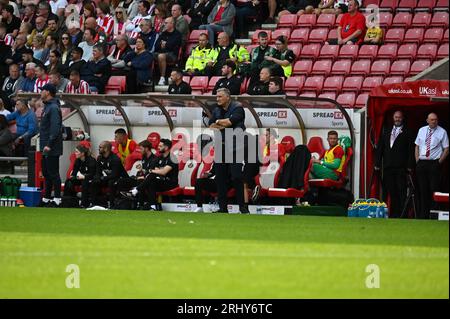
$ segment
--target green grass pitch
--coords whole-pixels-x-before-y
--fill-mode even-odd
[[[328,217],[282,216],[122,211],[87,211],[72,209],[6,208],[0,208],[0,298],[449,298],[449,222],[410,220],[392,220]],[[74,275],[65,268],[72,263],[79,267],[80,288],[66,288],[66,277]],[[365,270],[370,263],[378,266],[380,288],[366,288],[367,277],[376,274]]]

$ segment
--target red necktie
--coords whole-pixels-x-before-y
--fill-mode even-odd
[[[426,139],[426,157],[428,158],[430,155],[431,139],[433,132],[431,128],[429,128],[428,133]]]

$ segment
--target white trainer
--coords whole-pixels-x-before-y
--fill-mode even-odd
[[[198,213],[202,213],[203,212],[203,208],[201,207],[197,207],[194,212]]]

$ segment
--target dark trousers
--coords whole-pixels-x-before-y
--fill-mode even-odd
[[[247,6],[243,7],[238,7],[236,10],[236,30],[240,30],[238,31],[242,33],[240,34],[236,34],[236,37],[239,37],[245,35],[245,32],[248,31],[248,24],[247,17],[251,16],[249,17],[255,16],[258,14],[258,10],[252,6]]]
[[[395,218],[399,218],[401,216],[402,210],[406,200],[407,186],[407,178],[406,169],[402,168],[388,168],[383,171],[383,184],[384,190],[383,195],[383,199],[386,203],[388,193],[390,196],[390,208],[389,217]]]
[[[54,198],[61,198],[61,179],[59,173],[59,160],[60,156],[42,156],[42,173],[44,178],[45,192],[44,197],[49,199],[51,196],[52,188],[54,191]]]
[[[198,207],[201,207],[205,201],[204,191],[213,192],[213,193],[217,192],[217,188],[215,180],[210,178],[200,178],[196,180],[195,185],[195,195],[196,203]]]
[[[71,179],[66,180],[64,188],[64,195],[67,196],[76,196],[76,192],[75,187],[77,186],[81,186],[82,200],[81,204],[86,207],[89,206],[90,201],[89,198],[90,185],[91,181],[92,180],[86,179],[81,180],[73,178],[69,178]]]
[[[115,179],[102,180],[98,179],[94,179],[91,183],[90,192],[92,198],[91,200],[94,205],[101,205],[102,203],[101,199],[102,193],[102,188],[107,187],[109,190],[107,195],[108,201],[109,201],[111,205],[113,205],[116,197],[117,189],[117,180]]]
[[[430,210],[432,207],[433,201],[432,197],[434,192],[438,191],[441,176],[440,167],[438,160],[430,161],[432,160],[419,160],[417,164],[416,171],[418,184],[419,194],[419,209],[417,213],[417,217],[421,219],[430,219]]]
[[[170,190],[176,187],[176,185],[168,181],[165,177],[155,174],[149,174],[144,180],[144,181],[137,186],[138,194],[138,199],[141,204],[145,201],[145,191],[147,194],[147,198],[150,205],[157,205],[156,194],[158,192],[162,192]]]
[[[218,197],[219,207],[221,212],[227,212],[227,203],[228,205],[227,197],[228,185],[227,181],[231,180],[232,187],[234,187],[236,196],[236,201],[239,207],[243,207],[245,203],[244,202],[244,193],[243,176],[242,172],[243,164],[239,163],[215,163],[216,175],[216,184],[218,192]]]
[[[139,184],[139,181],[137,179],[129,177],[123,177],[119,179],[117,183],[117,191],[128,191],[135,187]]]

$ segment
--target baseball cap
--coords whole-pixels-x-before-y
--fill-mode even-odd
[[[57,91],[56,87],[52,84],[50,83],[48,83],[43,86],[38,88],[41,90],[45,90],[49,92],[53,95],[55,95]]]

